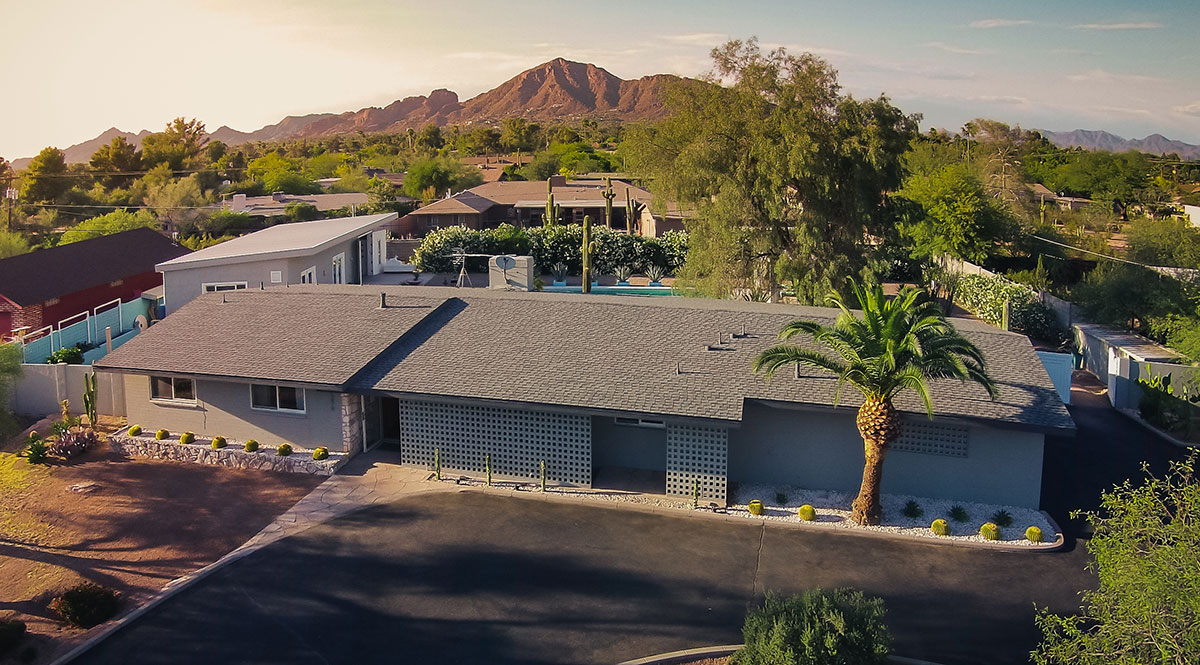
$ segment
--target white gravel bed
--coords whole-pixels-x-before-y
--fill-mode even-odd
[[[1045,516],[1037,510],[1012,506],[986,504],[890,494],[882,494],[883,522],[880,526],[860,526],[849,521],[850,507],[855,495],[844,492],[813,490],[792,486],[776,487],[749,485],[740,487],[732,498],[728,513],[749,518],[798,522],[797,509],[806,504],[813,506],[818,517],[808,524],[821,527],[855,529],[910,535],[943,540],[964,541],[988,545],[996,544],[1047,547],[1055,542],[1058,534]],[[979,527],[1000,510],[1008,511],[1012,518],[1011,526],[1000,529],[1000,540],[988,541],[978,534]],[[936,518],[945,518],[950,527],[951,536],[937,536],[930,530],[930,525]],[[1043,531],[1043,544],[1034,544],[1025,539],[1025,530],[1030,526],[1037,526]],[[923,512],[920,518],[908,518],[901,512],[909,500],[917,501]],[[955,522],[948,514],[954,505],[962,506],[970,518],[964,522]],[[764,503],[764,514],[758,517],[750,513],[747,504],[755,498]],[[787,500],[779,503],[777,493]]]
[[[1040,511],[1021,507],[964,502],[903,495],[882,494],[883,522],[880,526],[860,526],[849,521],[850,507],[855,495],[836,491],[810,490],[794,486],[775,487],[749,485],[738,488],[727,509],[729,516],[799,523],[814,527],[855,529],[916,536],[949,541],[962,541],[987,545],[1018,545],[1032,548],[1052,546],[1059,534]],[[549,486],[546,493],[588,500],[637,504],[693,511],[690,498],[610,490]],[[1012,516],[1012,526],[1000,529],[1000,540],[988,541],[978,534],[979,527],[1002,509]],[[538,482],[507,479],[494,479],[492,488],[539,492]],[[448,473],[442,481],[472,487],[485,487],[485,480]],[[951,531],[950,536],[937,536],[930,529],[931,522],[938,518],[946,519]],[[915,500],[924,511],[920,518],[908,518],[901,512],[909,500]],[[813,505],[817,515],[813,522],[805,522],[797,516],[797,509],[804,504]],[[1037,526],[1043,531],[1043,542],[1035,545],[1024,538],[1028,526]],[[955,505],[961,506],[970,518],[964,522],[957,522],[950,518],[949,511]],[[747,504],[751,499],[758,499],[764,503],[764,515],[757,516],[750,513]],[[776,502],[777,493],[784,495],[786,502]],[[702,508],[710,504],[706,501],[701,501]]]

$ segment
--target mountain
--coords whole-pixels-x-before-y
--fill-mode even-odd
[[[663,84],[678,77],[670,75],[652,75],[633,80],[624,80],[597,66],[558,58],[523,72],[497,87],[464,102],[451,90],[437,89],[426,95],[411,96],[380,107],[369,107],[354,111],[289,116],[277,123],[246,133],[223,125],[208,136],[232,145],[250,142],[331,136],[361,132],[403,131],[410,128],[419,129],[429,123],[470,125],[479,123],[494,124],[507,117],[524,117],[532,120],[553,121],[586,116],[631,121],[658,119],[665,115],[661,92]],[[113,136],[121,135],[137,143],[150,132],[145,130],[135,135],[112,128],[94,139],[65,149],[68,162],[86,162],[100,145],[108,143]],[[14,160],[15,168],[23,168],[30,159]]]
[[[1153,134],[1141,139],[1126,139],[1105,131],[1095,130],[1076,130],[1068,132],[1057,132],[1045,130],[1036,130],[1058,147],[1078,147],[1091,150],[1105,150],[1115,152],[1134,150],[1152,154],[1177,154],[1184,159],[1200,159],[1200,146],[1166,138],[1159,134]]]
[[[140,146],[141,140],[151,132],[144,130],[136,134],[122,131],[114,127],[103,132],[95,138],[76,144],[64,149],[65,158],[68,163],[87,163],[98,148],[111,142],[113,138],[122,137],[135,146]],[[25,168],[32,161],[32,157],[12,160],[13,168],[19,170]]]

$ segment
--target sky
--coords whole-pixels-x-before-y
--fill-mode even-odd
[[[48,144],[66,148],[109,129],[160,131],[174,116],[198,117],[212,131],[224,124],[246,132],[295,114],[354,110],[445,87],[466,99],[496,86],[523,70],[559,56],[596,64],[625,79],[661,72],[695,77],[708,71],[710,48],[731,38],[757,37],[762,45],[818,54],[838,69],[843,89],[859,98],[885,94],[905,112],[923,114],[923,126],[956,129],[974,117],[989,117],[1025,127],[1055,130],[1104,129],[1131,139],[1156,133],[1200,144],[1200,2],[1194,0],[1143,1],[1084,0],[980,2],[791,0],[590,2],[545,1],[271,0],[0,0],[0,157],[29,157]]]

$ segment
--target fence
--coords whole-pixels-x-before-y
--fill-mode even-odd
[[[38,417],[59,412],[62,400],[69,400],[72,412],[77,414],[82,412],[84,388],[84,375],[93,371],[90,367],[84,365],[48,364],[23,364],[21,376],[13,382],[13,388],[10,392],[11,408],[16,413]],[[123,375],[106,372],[96,373],[97,413],[104,415],[125,416],[125,405]]]
[[[152,302],[143,298],[136,298],[128,302],[122,302],[118,299],[103,304],[90,311],[86,311],[27,334],[22,339],[23,363],[43,363],[51,354],[60,349],[80,345],[100,347],[85,354],[85,362],[89,364],[107,353],[105,329],[111,329],[114,338],[113,349],[126,341],[136,329],[139,315],[149,321]]]
[[[1060,324],[1068,329],[1075,323],[1074,314],[1074,307],[1072,303],[1057,297],[1048,292],[1031,286],[1031,288],[1042,303],[1046,305],[1056,316]],[[1011,281],[1004,276],[967,261],[944,255],[937,262],[944,270],[965,275],[978,275]]]
[[[1080,368],[1088,371],[1108,386],[1108,397],[1113,406],[1119,409],[1137,409],[1142,392],[1137,382],[1139,378],[1147,378],[1151,375],[1172,376],[1172,385],[1180,386],[1190,379],[1198,369],[1186,363],[1187,359],[1174,350],[1132,333],[1120,331],[1096,324],[1076,323],[1073,327]]]

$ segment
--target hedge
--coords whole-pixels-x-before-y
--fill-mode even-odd
[[[436,229],[428,234],[414,253],[414,263],[418,270],[425,272],[455,272],[458,268],[451,257],[453,248],[461,247],[465,253],[532,255],[540,272],[549,272],[556,263],[566,264],[571,274],[582,274],[582,225],[561,225],[520,229],[504,223],[495,229],[475,230],[459,226]],[[662,266],[672,273],[684,263],[687,250],[687,236],[686,232],[670,231],[658,239],[620,233],[599,225],[593,228],[595,248],[594,265],[600,274],[612,274],[618,266],[627,265],[636,273],[644,272],[649,265]],[[486,271],[486,258],[468,259],[468,270]]]
[[[1060,344],[1067,336],[1052,310],[1039,300],[1036,292],[1030,287],[997,276],[965,275],[960,279],[955,292],[955,302],[985,321],[998,326],[1002,324],[1005,301],[1010,303],[1010,328],[1035,338]]]

